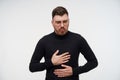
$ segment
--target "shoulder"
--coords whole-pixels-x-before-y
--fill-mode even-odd
[[[87,41],[86,40],[81,34],[73,32],[70,32],[71,36],[71,39],[77,42],[83,43]]]
[[[72,32],[70,33],[74,36],[72,36],[72,40],[77,42],[81,45],[85,45],[88,44],[87,41],[81,34]]]
[[[53,36],[53,32],[48,34],[47,34],[42,37],[41,39],[46,40],[48,40],[52,38]]]
[[[45,43],[49,41],[52,37],[53,33],[50,33],[43,36],[43,37],[39,39],[38,43]]]
[[[73,32],[70,32],[70,33],[72,37],[72,38],[76,38],[79,39],[83,38],[81,35],[81,34]]]

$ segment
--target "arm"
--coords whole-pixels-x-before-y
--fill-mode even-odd
[[[73,75],[77,75],[82,73],[87,72],[91,70],[96,67],[97,67],[98,63],[98,62],[95,55],[94,54],[92,50],[85,39],[83,37],[81,40],[81,50],[80,48],[81,52],[87,61],[87,63],[85,65],[81,66],[78,67],[73,69]]]
[[[31,72],[42,71],[49,68],[53,66],[52,62],[51,61],[51,60],[46,61],[42,63],[40,62],[44,55],[45,55],[44,44],[42,38],[37,44],[34,52],[32,56],[31,61],[29,67],[29,69]]]
[[[64,65],[60,65],[64,67],[63,69],[58,69],[54,70],[54,74],[58,76],[59,77],[66,77],[74,75],[77,75],[82,73],[87,72],[91,70],[97,66],[98,64],[98,62],[93,52],[84,38],[83,37],[80,41],[80,51],[83,55],[87,61],[87,63],[85,65],[74,68],[70,67],[72,66]]]
[[[68,52],[66,52],[60,55],[58,55],[59,51],[60,50],[57,50],[54,52],[52,57],[51,60],[44,60],[46,61],[42,63],[39,61],[43,58],[41,57],[44,57],[45,51],[44,47],[45,48],[42,40],[40,40],[37,45],[35,49],[34,53],[31,60],[29,68],[31,72],[41,71],[52,67],[58,65],[68,62],[70,58],[70,56]]]

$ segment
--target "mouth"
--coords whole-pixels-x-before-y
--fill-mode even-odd
[[[59,29],[61,30],[59,31],[65,31],[65,28],[63,27]]]
[[[63,29],[62,27],[59,31],[62,33],[66,32],[65,31],[64,27]]]

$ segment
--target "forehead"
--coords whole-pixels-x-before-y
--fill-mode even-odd
[[[54,16],[53,20],[58,21],[68,20],[68,15],[66,14],[62,15],[64,16],[56,15]]]

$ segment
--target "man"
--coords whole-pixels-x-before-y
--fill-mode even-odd
[[[66,9],[67,8],[61,7],[63,6],[59,6],[54,9],[53,8],[52,15],[52,23],[54,30],[55,31],[47,35],[40,39],[36,46],[34,53],[31,60],[29,68],[31,72],[33,72],[47,70],[46,75],[46,80],[79,80],[79,74],[87,72],[91,70],[97,66],[98,64],[97,60],[92,50],[86,41],[80,34],[74,33],[68,30],[69,24],[69,15]],[[87,62],[85,65],[81,66],[79,66],[79,62],[78,60],[80,52],[83,56],[84,56],[87,61]],[[40,62],[44,56],[45,62]]]

